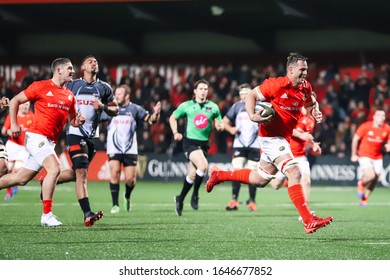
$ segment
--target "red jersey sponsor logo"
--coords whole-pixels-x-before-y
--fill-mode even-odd
[[[47,102],[47,107],[52,108],[56,108],[64,110],[69,111],[70,107],[62,104],[48,103]]]

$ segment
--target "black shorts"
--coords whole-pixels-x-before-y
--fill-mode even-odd
[[[90,163],[94,157],[96,153],[95,146],[92,140],[81,136],[71,134],[67,136],[67,143],[69,155],[70,155],[73,167],[72,166],[73,170],[80,169],[87,169]],[[83,156],[79,156],[75,157],[74,156],[80,154],[87,154],[88,157]]]
[[[242,147],[244,148],[234,148],[233,151],[233,158],[243,157],[249,160],[258,162],[259,160],[260,162],[260,149],[254,148],[248,148]]]
[[[183,141],[183,150],[186,157],[188,159],[191,152],[201,149],[202,150],[205,157],[207,158],[207,156],[209,148],[209,141],[204,141],[194,140],[186,138],[184,138]]]
[[[108,154],[109,160],[109,161],[114,160],[116,160],[122,163],[124,167],[132,166],[136,166],[137,165],[138,155],[132,154],[110,154],[109,156]]]

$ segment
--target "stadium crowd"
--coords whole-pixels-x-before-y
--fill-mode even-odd
[[[239,100],[238,85],[248,82],[253,88],[267,78],[285,75],[285,66],[282,62],[276,65],[251,65],[247,64],[237,65],[229,64],[216,66],[208,65],[183,65],[181,73],[178,79],[168,81],[166,76],[161,75],[157,65],[139,65],[137,72],[128,67],[117,83],[108,73],[107,67],[103,67],[98,76],[101,80],[108,82],[114,90],[121,84],[127,84],[132,88],[131,101],[151,111],[153,107],[160,100],[162,105],[160,121],[151,128],[141,125],[137,134],[140,154],[149,153],[171,154],[182,153],[182,145],[174,142],[168,121],[170,115],[177,106],[184,101],[192,98],[193,86],[194,82],[202,78],[209,81],[209,99],[218,104],[223,117],[232,104]],[[314,133],[316,141],[321,142],[322,154],[336,154],[340,157],[344,157],[350,154],[351,141],[357,127],[363,122],[372,118],[372,114],[376,108],[381,107],[386,113],[386,121],[390,122],[390,66],[386,64],[375,66],[371,64],[353,68],[341,68],[331,65],[325,69],[321,69],[314,63],[309,63],[309,74],[308,79],[311,83],[316,94],[324,117],[324,122],[316,126]],[[19,84],[12,80],[0,80],[1,96],[11,98],[36,80],[49,79],[51,74],[45,66],[28,73]],[[210,154],[231,152],[233,139],[230,133],[213,131],[210,141]],[[107,121],[102,120],[100,127],[100,134],[97,140],[97,148],[105,151],[107,127]],[[61,151],[65,148],[65,132],[56,150]],[[184,132],[184,120],[179,120],[179,131]],[[3,125],[7,111],[1,113],[0,125]],[[6,142],[6,135],[1,136]]]

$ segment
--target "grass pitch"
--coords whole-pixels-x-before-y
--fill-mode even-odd
[[[0,201],[1,222],[0,259],[5,260],[390,260],[390,225],[388,215],[390,207],[390,190],[378,187],[370,198],[368,207],[359,207],[355,187],[312,187],[310,206],[321,217],[330,215],[334,216],[334,222],[313,234],[306,236],[302,223],[298,222],[298,215],[289,198],[286,189],[276,191],[269,187],[257,190],[257,212],[249,212],[245,204],[237,211],[229,212],[224,209],[231,197],[231,186],[227,183],[216,187],[212,193],[206,193],[202,187],[200,194],[200,206],[198,211],[193,210],[189,203],[191,192],[186,199],[182,217],[175,215],[173,197],[180,192],[182,183],[173,182],[138,182],[132,196],[132,211],[128,213],[123,211],[121,198],[121,213],[110,215],[111,199],[108,182],[89,182],[89,191],[92,210],[103,210],[106,215],[91,228],[86,228],[83,224],[83,216],[75,196],[74,182],[58,186],[55,195],[54,212],[64,224],[58,228],[46,228],[39,225],[42,208],[39,198],[39,182],[33,181],[27,186],[21,188],[11,201]],[[242,186],[239,200],[245,201],[248,197],[248,188]],[[121,184],[120,199],[123,194],[125,184]]]

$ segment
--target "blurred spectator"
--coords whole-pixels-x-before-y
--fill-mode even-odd
[[[152,140],[150,132],[148,130],[144,130],[142,134],[142,138],[138,139],[138,148],[139,154],[143,154],[150,153],[154,152],[154,148],[155,146]]]
[[[158,135],[157,141],[154,146],[154,152],[160,154],[164,154],[166,153],[170,143],[167,140],[166,133],[160,132]]]
[[[358,125],[367,120],[369,111],[364,101],[361,100],[357,102],[357,106],[350,112],[350,115],[354,123],[355,123]]]
[[[159,122],[152,126],[150,130],[152,140],[155,145],[160,141],[160,134],[167,135],[168,133],[168,125],[165,123],[161,121],[159,121]]]
[[[323,121],[332,121],[333,123],[334,119],[333,116],[334,112],[334,108],[329,103],[327,98],[325,96],[320,103],[320,106],[323,117]]]
[[[374,102],[376,105],[383,106],[386,100],[390,98],[390,93],[389,88],[387,83],[387,79],[385,77],[381,77],[379,80],[379,82],[376,86],[374,92],[374,97],[373,95],[374,101]]]
[[[132,103],[139,105],[142,107],[144,107],[146,102],[146,97],[145,99],[142,93],[142,90],[140,88],[136,88],[138,89],[135,89],[134,94],[131,98]]]
[[[189,99],[189,95],[186,89],[182,83],[178,83],[172,88],[171,93],[171,100],[170,98],[171,103],[174,108],[177,108],[180,104]]]
[[[321,102],[324,97],[325,99],[327,89],[327,85],[323,77],[323,72],[321,72],[320,75],[313,84],[313,91],[316,93],[318,102],[322,103]]]
[[[200,79],[200,77],[199,72],[197,68],[197,67],[194,66],[190,66],[190,71],[187,77],[187,81],[186,79],[187,84],[191,85],[196,84],[194,83]]]
[[[240,84],[247,83],[251,83],[252,79],[251,70],[247,64],[243,64],[240,69],[239,75],[238,78],[238,83]]]
[[[157,100],[169,99],[169,93],[167,89],[166,89],[161,77],[157,76],[154,80],[154,84],[153,88],[154,88],[156,95],[157,93],[158,98]]]
[[[369,100],[370,90],[372,86],[370,80],[368,79],[366,71],[362,71],[359,76],[355,83],[355,92],[354,97],[356,101],[363,101],[364,103],[364,107],[368,109],[370,105]]]

